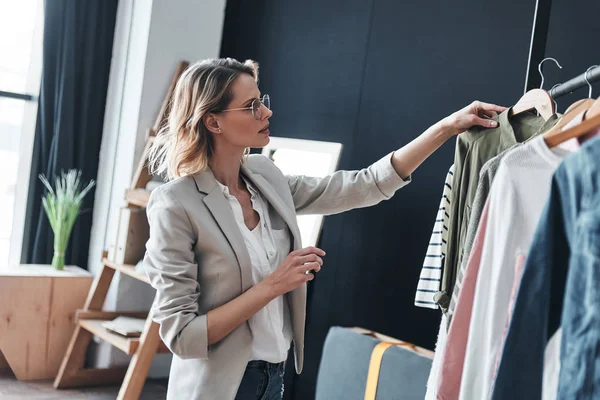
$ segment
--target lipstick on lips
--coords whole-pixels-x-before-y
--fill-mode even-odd
[[[269,129],[269,125],[267,125],[267,126],[258,132],[261,134],[269,135],[270,133]]]

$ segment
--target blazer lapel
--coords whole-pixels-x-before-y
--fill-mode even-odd
[[[211,171],[206,171],[193,176],[199,192],[207,193],[203,201],[219,226],[232,248],[236,256],[240,268],[242,287],[242,293],[252,287],[252,267],[250,257],[244,239],[236,222],[231,208],[216,181]]]
[[[242,172],[252,181],[259,191],[269,202],[284,220],[290,229],[294,242],[294,249],[298,249],[302,247],[301,238],[295,212],[287,206],[275,190],[261,175],[252,173],[246,166],[242,165]]]

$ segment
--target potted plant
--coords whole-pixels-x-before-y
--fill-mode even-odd
[[[42,198],[42,203],[52,229],[54,233],[54,252],[52,262],[52,266],[57,270],[63,270],[65,262],[65,253],[74,224],[80,212],[83,199],[95,184],[93,179],[85,187],[81,183],[81,171],[72,169],[67,172],[61,171],[61,176],[55,178],[55,187],[53,188],[47,178],[41,174],[39,178],[49,191]]]

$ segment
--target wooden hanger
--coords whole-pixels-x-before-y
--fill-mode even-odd
[[[555,106],[552,98],[546,90],[540,89],[532,89],[523,95],[511,109],[509,116],[513,116],[533,109],[537,110],[539,114],[544,120],[548,120],[555,112]]]
[[[576,126],[573,127],[566,130],[552,131],[545,134],[544,139],[546,143],[549,147],[554,147],[572,138],[580,137],[600,127],[600,97],[587,109],[586,115],[584,121]]]
[[[599,115],[600,115],[600,96],[588,110],[586,114],[586,119],[595,117]]]
[[[582,99],[575,102],[570,105],[565,111],[564,115],[566,115],[570,113],[571,111],[575,110],[575,108],[580,106],[586,103],[592,104],[594,101],[595,103],[595,99],[591,98],[585,98],[587,99]]]
[[[584,99],[576,102],[571,105],[566,111],[563,117],[549,130],[545,134],[545,136],[549,136],[557,132],[562,131],[564,127],[568,124],[574,119],[590,108],[596,101],[595,99]]]

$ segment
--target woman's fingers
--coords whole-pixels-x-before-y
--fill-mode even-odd
[[[493,111],[488,111],[482,110],[479,115],[481,117],[487,117],[492,118],[497,116],[498,115],[497,112]]]
[[[494,111],[500,113],[506,110],[508,108],[492,104],[478,101],[474,103],[476,104],[475,105],[478,110],[487,111]]]
[[[321,264],[317,262],[311,262],[306,264],[305,264],[300,267],[301,271],[305,274],[310,274],[311,269],[312,270],[316,272],[319,272],[321,268]]]
[[[445,126],[452,135],[455,135],[465,131],[473,126],[480,126],[488,128],[493,128],[498,126],[498,123],[493,119],[498,113],[506,110],[506,108],[498,105],[476,101],[474,101],[469,105],[447,117],[443,121]]]
[[[311,254],[304,256],[300,256],[298,260],[299,262],[299,264],[303,264],[311,262],[317,262],[321,264],[322,266],[323,262],[322,258],[315,254]]]
[[[497,122],[495,120],[483,118],[475,116],[472,116],[470,119],[469,124],[470,122],[471,126],[475,126],[475,125],[484,127],[489,128],[495,127],[497,126]]]
[[[305,256],[309,254],[316,254],[320,256],[323,256],[327,253],[321,249],[311,246],[295,251],[295,255],[301,256]]]

